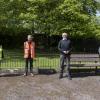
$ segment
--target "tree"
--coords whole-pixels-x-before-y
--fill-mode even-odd
[[[0,29],[1,33],[5,33],[5,34],[12,33],[12,32],[17,35],[19,33],[24,32],[22,31],[27,31],[33,34],[36,33],[40,33],[50,35],[54,34],[58,35],[63,32],[67,32],[71,34],[73,36],[92,36],[94,37],[97,33],[96,29],[95,16],[97,8],[98,4],[95,0],[0,0],[0,20],[1,24],[0,25]],[[5,32],[4,31],[5,29]]]

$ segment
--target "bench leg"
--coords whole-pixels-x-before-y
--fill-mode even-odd
[[[95,73],[96,75],[98,70],[97,69],[97,65],[95,68]]]
[[[77,68],[77,74],[79,77],[80,74],[80,70],[78,66]]]

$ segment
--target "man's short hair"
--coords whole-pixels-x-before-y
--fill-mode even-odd
[[[67,36],[69,34],[65,33],[62,33],[62,36]]]
[[[32,35],[28,35],[27,38],[29,38],[33,39],[33,36]]]

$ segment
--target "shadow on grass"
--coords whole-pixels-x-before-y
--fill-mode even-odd
[[[78,78],[79,76],[79,78],[93,76],[100,76],[100,69],[97,70],[97,72],[95,72],[95,69],[73,69],[72,68],[71,73],[72,78]]]
[[[45,75],[49,75],[56,74],[58,72],[54,69],[38,69],[38,74],[43,75],[41,74]]]
[[[92,70],[88,69],[71,69],[71,77],[74,78],[81,78],[91,76],[100,76],[100,69],[96,72],[98,73],[95,73],[95,69],[90,69]],[[38,75],[36,74],[41,75],[51,75],[59,73],[60,72],[54,69],[41,69],[39,68],[37,73],[35,74]],[[6,73],[2,73],[1,72],[0,77],[11,77],[22,76],[23,74],[23,72],[20,72],[20,69],[18,73],[10,73],[6,72],[8,73],[4,72]],[[66,77],[65,75],[64,77]]]
[[[24,72],[25,72],[24,69],[20,70],[20,69],[16,71],[18,72],[11,72],[7,70],[4,70],[0,72],[0,77],[10,77],[23,76]],[[56,74],[58,72],[54,69],[34,69],[33,71],[35,75],[49,75]],[[28,72],[28,74],[29,74],[29,73]]]
[[[0,74],[0,77],[14,77],[24,75],[22,74],[17,73],[19,74],[17,74],[5,73],[4,74]]]

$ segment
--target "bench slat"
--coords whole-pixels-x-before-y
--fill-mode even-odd
[[[96,63],[98,64],[70,64],[71,67],[95,67],[98,66],[96,67],[100,66],[100,63]]]

